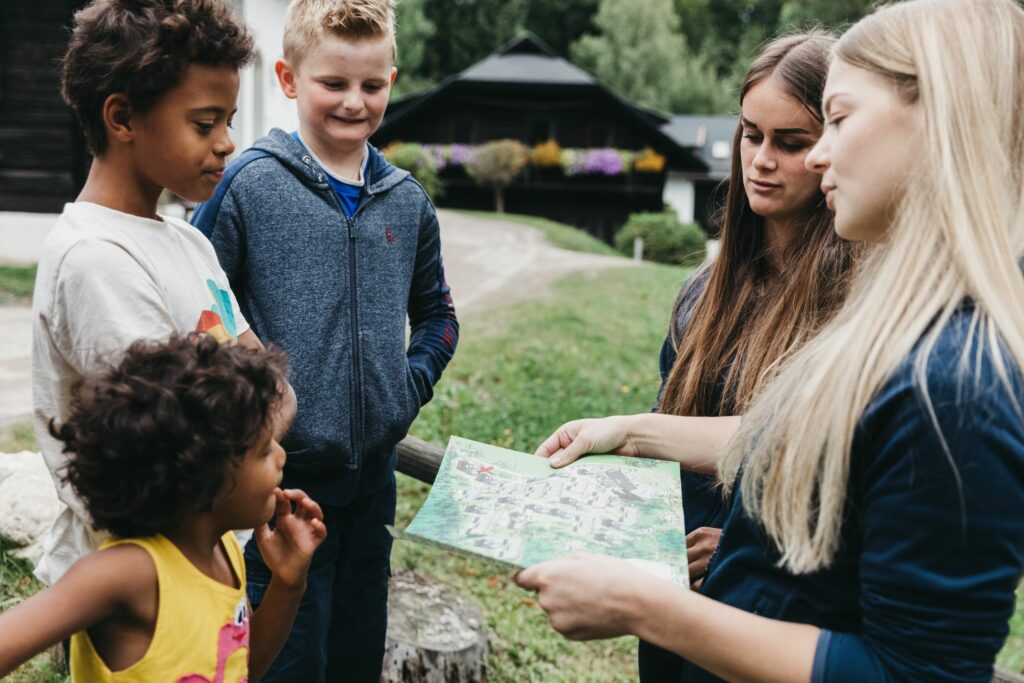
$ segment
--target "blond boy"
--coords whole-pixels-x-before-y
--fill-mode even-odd
[[[264,681],[378,681],[383,656],[391,540],[384,526],[394,521],[396,449],[454,352],[459,330],[441,261],[438,223],[432,204],[420,185],[406,172],[389,165],[368,141],[382,120],[395,76],[394,12],[390,0],[295,0],[289,7],[284,40],[284,58],[275,65],[283,93],[297,101],[299,128],[291,134],[275,128],[232,163],[213,198],[198,209],[192,222],[210,237],[244,315],[259,336],[287,350],[299,408],[293,429],[283,443],[288,453],[284,486],[302,488],[322,504],[329,536],[314,558],[305,595],[292,634]],[[270,577],[254,547],[246,550],[250,600],[257,606]],[[407,317],[413,330],[407,347],[404,339]]]

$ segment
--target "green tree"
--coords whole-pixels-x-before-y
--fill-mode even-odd
[[[542,39],[564,58],[569,56],[571,44],[585,34],[596,30],[593,20],[598,7],[598,0],[528,0],[524,22],[525,27]]]
[[[691,113],[724,113],[730,108],[733,98],[731,82],[722,79],[715,67],[703,53],[690,51],[672,0],[636,0],[626,3],[615,0],[602,0],[594,22],[600,33],[581,37],[571,48],[572,60],[632,103],[668,111]],[[700,6],[687,6],[693,17],[700,16]]]
[[[670,110],[672,89],[681,75],[681,68],[688,56],[684,37],[678,28],[679,20],[672,5],[672,0],[637,0],[627,3],[616,0],[601,0],[594,22],[600,32],[596,35],[585,35],[573,44],[570,51],[573,61],[628,100],[637,104]]]
[[[877,4],[879,0],[788,0],[782,4],[779,20],[779,28],[785,30],[789,28],[804,28],[810,26],[822,26],[839,32],[869,13],[872,7]]]
[[[435,82],[462,70],[482,59],[524,29],[528,0],[422,0],[425,17],[435,25],[436,33],[424,55],[423,75]]]
[[[432,41],[436,34],[435,26],[427,17],[424,11],[424,0],[400,0],[396,5],[396,15],[397,28],[396,32],[397,54],[396,65],[400,71],[393,90],[392,97],[400,97],[423,90],[430,86],[433,82],[425,73],[425,55],[430,48]]]

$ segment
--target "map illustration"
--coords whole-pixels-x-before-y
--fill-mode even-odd
[[[551,468],[548,459],[452,436],[429,496],[410,525],[398,536],[498,561],[519,569],[579,551],[599,553],[630,560],[649,572],[683,585],[689,585],[679,471],[677,464],[649,459],[611,456],[587,456],[562,469]]]

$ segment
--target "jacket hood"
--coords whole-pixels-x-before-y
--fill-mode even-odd
[[[290,134],[278,128],[273,128],[268,135],[255,141],[251,147],[270,154],[305,184],[318,191],[325,191],[330,189],[326,174],[311,156],[303,145]],[[374,146],[367,143],[369,157],[365,173],[365,187],[368,194],[373,195],[390,189],[409,176],[409,173],[390,164]]]

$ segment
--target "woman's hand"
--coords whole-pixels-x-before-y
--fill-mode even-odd
[[[584,455],[592,453],[636,456],[637,452],[630,442],[627,416],[614,416],[605,418],[576,420],[564,424],[542,443],[534,454],[550,458],[550,464],[554,467],[560,467],[570,464]]]
[[[722,531],[721,529],[712,527],[700,527],[686,535],[688,567],[690,581],[693,588],[699,588],[707,569],[711,557],[714,553],[718,546]]]
[[[586,640],[614,637],[633,632],[633,612],[637,602],[633,596],[633,588],[640,576],[658,581],[624,560],[593,554],[583,553],[564,558],[548,561],[521,571],[515,577],[517,584],[526,589],[536,591],[539,605],[548,615],[552,627],[566,637],[575,640]]]
[[[289,588],[304,587],[307,573],[314,551],[326,537],[327,531],[324,522],[321,507],[300,489],[276,489],[275,529],[271,529],[267,523],[256,529],[254,534],[261,554],[273,577]]]

